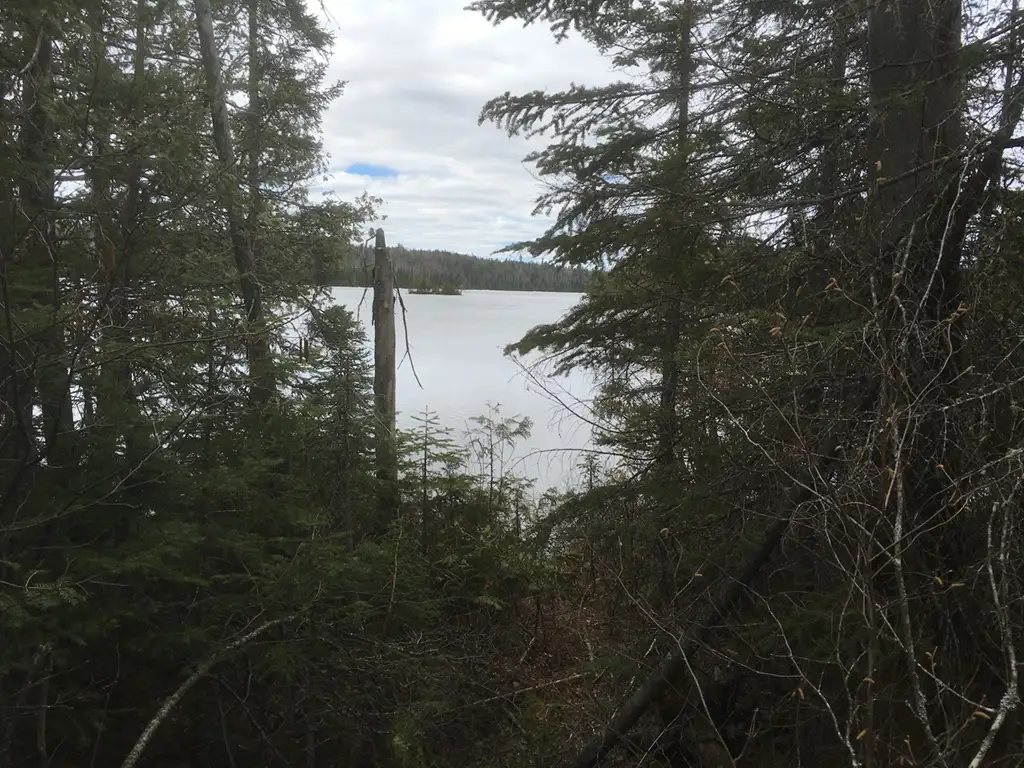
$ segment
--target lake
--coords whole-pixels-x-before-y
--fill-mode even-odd
[[[499,406],[501,417],[528,416],[534,423],[532,436],[520,444],[507,462],[517,474],[537,479],[537,491],[553,486],[563,488],[579,476],[574,469],[592,436],[587,422],[571,412],[588,416],[587,405],[592,388],[590,377],[581,372],[558,378],[543,376],[533,380],[525,374],[521,365],[503,354],[503,346],[518,340],[535,325],[554,322],[582,298],[578,293],[487,291],[464,291],[461,296],[414,295],[402,292],[407,313],[408,345],[422,389],[405,354],[406,341],[400,307],[396,307],[397,356],[399,361],[396,384],[397,426],[407,429],[417,426],[413,417],[427,409],[436,413],[440,425],[451,428],[461,443],[471,417],[488,414],[488,402]],[[359,288],[338,287],[331,290],[333,299],[358,316],[371,340],[370,310],[373,292]],[[522,362],[528,365],[537,361],[528,358]]]

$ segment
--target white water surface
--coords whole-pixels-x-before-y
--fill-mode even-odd
[[[589,376],[577,371],[566,377],[531,379],[517,362],[503,354],[503,347],[518,340],[534,326],[554,322],[582,298],[578,293],[490,291],[465,291],[459,296],[411,295],[403,291],[409,349],[422,390],[406,355],[406,334],[400,306],[395,305],[398,367],[396,384],[397,426],[408,429],[416,427],[415,417],[426,409],[435,412],[441,425],[452,428],[454,437],[462,444],[471,417],[488,414],[488,403],[499,405],[501,417],[528,416],[534,423],[531,437],[519,444],[513,456],[505,459],[518,475],[537,479],[535,493],[552,486],[564,488],[579,479],[575,468],[591,440],[587,406],[593,386]],[[357,316],[372,340],[371,313],[372,291],[360,288],[336,287],[331,292],[333,299]],[[530,365],[537,358],[527,358],[521,362]]]

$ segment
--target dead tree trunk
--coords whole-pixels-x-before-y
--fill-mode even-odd
[[[381,532],[397,512],[396,486],[397,482],[397,460],[394,440],[396,412],[396,350],[394,284],[393,266],[382,229],[377,229],[375,244],[374,287],[372,317],[374,329],[374,357],[375,361],[374,396],[377,434],[376,455],[377,476],[380,485],[377,527]]]

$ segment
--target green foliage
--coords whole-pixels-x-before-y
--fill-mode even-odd
[[[424,292],[440,292],[447,295],[457,290],[493,290],[582,292],[594,275],[589,270],[565,267],[543,262],[507,259],[485,258],[443,251],[408,249],[400,245],[390,249],[398,286],[413,293]],[[329,285],[360,286],[369,284],[372,265],[366,254],[353,250],[324,281]]]
[[[669,689],[643,704],[624,732],[604,735],[623,750],[565,764],[786,765],[797,762],[930,765],[1014,761],[1020,736],[961,726],[981,717],[963,697],[982,686],[1016,696],[1010,664],[1021,616],[995,607],[1019,592],[1020,568],[1008,565],[989,596],[945,588],[947,577],[1011,555],[985,521],[1017,519],[987,510],[1018,506],[1017,490],[972,478],[1019,475],[1021,371],[1017,340],[1020,278],[1005,259],[1018,248],[1020,163],[1016,153],[1020,114],[1006,107],[1021,89],[1007,74],[1024,57],[1012,11],[910,0],[858,8],[804,3],[564,0],[479,0],[470,6],[492,22],[548,23],[557,38],[578,34],[607,54],[622,75],[616,84],[496,96],[479,118],[515,135],[547,138],[548,145],[528,156],[545,184],[536,209],[552,222],[542,236],[513,248],[597,272],[582,302],[555,323],[535,328],[507,351],[543,353],[556,370],[587,369],[600,383],[591,409],[598,445],[616,458],[607,474],[584,465],[585,489],[568,494],[535,532],[580,606],[569,622],[586,617],[587,653],[598,637],[612,658],[632,660],[610,669],[575,728],[589,731],[591,719],[620,726],[645,665],[678,650]],[[759,692],[753,699],[734,694],[740,684]]]
[[[450,673],[463,640],[446,638],[453,615],[516,604],[515,581],[528,566],[511,531],[511,490],[523,484],[495,470],[488,490],[453,439],[431,432],[415,436],[415,460],[401,476],[402,506],[382,535],[373,449],[372,373],[360,325],[314,286],[344,265],[377,200],[311,202],[310,187],[324,169],[320,117],[341,87],[324,82],[331,35],[300,3],[245,0],[212,3],[234,142],[237,187],[228,188],[214,147],[191,3],[101,2],[21,6],[0,17],[1,169],[0,367],[0,764],[120,765],[163,702],[205,660],[216,663],[161,724],[139,765],[186,759],[196,765],[303,763],[312,747],[317,765],[377,764],[384,759],[429,765],[445,734],[427,728],[430,713],[451,711],[472,678]],[[262,292],[264,315],[254,324],[240,306],[228,209],[238,210]],[[229,654],[217,655],[267,620],[280,622]],[[519,494],[515,511],[531,503]]]
[[[457,438],[428,413],[397,439],[402,461],[396,489],[375,473],[372,373],[362,329],[347,310],[329,305],[323,286],[369,282],[357,241],[379,200],[310,201],[312,185],[325,169],[320,117],[343,86],[325,81],[332,35],[303,4],[289,0],[217,0],[213,5],[235,164],[215,149],[192,4],[59,0],[4,8],[0,26],[0,765],[120,765],[163,702],[198,668],[203,674],[160,724],[139,765],[547,765],[569,761],[580,737],[621,707],[656,660],[677,653],[676,675],[630,735],[637,759],[655,764],[973,764],[1014,761],[1021,725],[1012,715],[1021,620],[1019,537],[1022,224],[1018,146],[1021,49],[1015,10],[916,0],[861,6],[753,1],[479,0],[470,6],[490,20],[549,23],[558,37],[576,33],[610,56],[621,82],[493,98],[480,116],[510,133],[550,140],[529,158],[546,184],[536,208],[553,222],[539,238],[504,249],[550,261],[491,260],[437,251],[393,250],[400,288],[416,291],[475,289],[585,291],[584,300],[556,322],[536,328],[508,351],[543,353],[558,372],[586,368],[599,382],[591,407],[597,450],[580,462],[581,488],[536,497],[532,480],[517,475],[517,449],[534,425],[493,406]],[[252,278],[261,286],[263,315],[248,313],[239,295]],[[231,256],[240,250],[253,256],[252,276]]]

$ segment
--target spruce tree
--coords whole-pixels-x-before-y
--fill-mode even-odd
[[[551,133],[551,146],[531,157],[552,188],[538,203],[555,214],[555,225],[530,247],[569,263],[612,263],[609,272],[561,322],[534,330],[518,347],[547,350],[565,367],[588,365],[606,382],[598,397],[609,443],[628,445],[627,482],[613,484],[617,509],[661,525],[637,532],[633,517],[610,518],[608,563],[629,563],[628,600],[670,595],[632,620],[681,634],[662,665],[607,722],[575,763],[590,766],[636,727],[642,752],[673,760],[754,758],[770,728],[792,728],[785,755],[879,766],[902,760],[979,765],[994,754],[1011,755],[1007,716],[1017,707],[1015,619],[1005,608],[1017,576],[1008,558],[1017,491],[979,478],[1018,476],[1016,426],[995,428],[990,414],[1016,399],[1015,352],[1004,346],[997,369],[984,330],[994,321],[1016,326],[989,275],[1017,215],[1011,204],[1021,100],[1017,11],[901,1],[870,6],[738,2],[704,8],[677,3],[480,1],[472,6],[494,21],[547,22],[557,35],[580,33],[638,76],[605,88],[499,97],[481,115],[513,131]],[[678,12],[697,10],[688,150],[671,152],[673,87],[665,66],[679,50]],[[680,579],[654,592],[648,557],[619,555],[628,540],[666,546]],[[670,314],[659,315],[637,287],[643,277],[666,288],[667,304],[684,310],[674,344]],[[751,670],[761,691],[776,690],[781,702],[769,712],[736,690]],[[674,389],[682,430],[676,455],[668,457],[666,393]],[[648,742],[644,716],[656,707],[672,727]],[[978,673],[999,699],[976,715]],[[700,235],[694,259],[656,257],[685,251],[690,231]],[[990,610],[982,633],[955,628],[951,614],[977,628],[983,605]],[[743,737],[725,727],[726,703],[740,719]],[[709,562],[734,575],[716,584],[708,579]],[[666,349],[674,346],[679,385],[672,383]],[[984,715],[987,727],[965,732],[959,724]],[[996,561],[986,587],[969,578]],[[658,457],[675,472],[650,472]],[[672,498],[672,515],[650,517]]]

